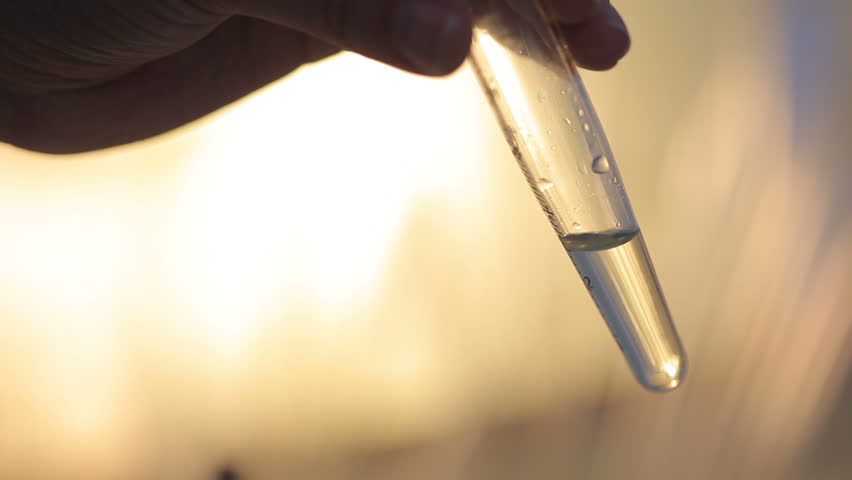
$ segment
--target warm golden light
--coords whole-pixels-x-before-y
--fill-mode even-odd
[[[546,219],[542,216],[469,69],[439,81],[407,75],[349,54],[309,67],[203,123],[146,144],[60,160],[0,146],[0,358],[5,371],[0,383],[0,479],[212,480],[227,464],[247,480],[287,478],[357,479],[605,479],[736,478],[848,478],[846,449],[826,461],[831,446],[843,445],[848,399],[852,234],[847,189],[835,188],[849,160],[826,149],[849,135],[804,144],[791,120],[791,88],[773,39],[759,32],[782,30],[761,9],[708,2],[660,6],[624,4],[636,40],[632,53],[614,72],[585,76],[611,141],[691,359],[688,382],[667,396],[647,394],[636,384]],[[746,22],[719,39],[707,18],[724,13]],[[683,364],[660,363],[661,375],[677,376]],[[689,20],[690,36],[669,21],[675,15]],[[731,49],[730,38],[748,39]]]

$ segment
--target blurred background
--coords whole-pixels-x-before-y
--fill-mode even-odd
[[[852,474],[852,168],[848,127],[852,118],[852,6],[843,0],[618,1],[635,37],[632,53],[613,72],[584,75],[617,157],[691,360],[690,375],[682,389],[660,396],[640,389],[525,182],[469,69],[439,81],[407,75],[348,53],[310,67],[207,120],[143,144],[76,157],[47,157],[0,146],[0,432],[0,477],[5,479],[248,480],[303,479],[849,479]]]

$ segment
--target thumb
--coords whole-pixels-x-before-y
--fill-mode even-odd
[[[250,16],[299,30],[338,46],[409,71],[429,75],[444,75],[452,72],[461,65],[468,53],[471,40],[471,19],[466,0],[216,0],[217,4],[223,6],[226,14]]]

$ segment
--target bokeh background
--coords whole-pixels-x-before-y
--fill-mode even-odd
[[[852,6],[844,0],[620,1],[635,40],[632,52],[613,72],[584,75],[611,141],[691,360],[690,376],[682,389],[667,395],[648,394],[637,385],[525,183],[469,68],[440,82],[405,74],[350,54],[309,67],[207,120],[151,142],[77,157],[47,157],[0,145],[0,478],[13,480],[404,479],[847,479],[852,477],[852,165],[852,96]]]

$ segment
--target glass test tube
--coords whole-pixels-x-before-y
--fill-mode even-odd
[[[471,0],[475,26],[470,62],[501,123],[506,138],[530,186],[573,261],[638,381],[649,390],[660,392],[670,391],[680,385],[686,370],[686,359],[609,145],[571,57],[546,13],[538,3],[508,0]]]

